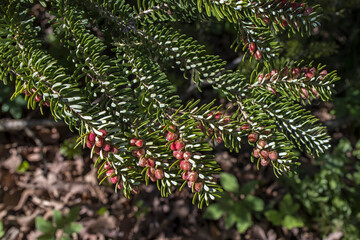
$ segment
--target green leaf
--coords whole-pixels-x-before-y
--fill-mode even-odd
[[[53,226],[51,222],[46,220],[41,217],[36,217],[35,221],[36,227],[38,230],[44,233],[53,234],[56,232],[56,228]]]
[[[80,206],[75,207],[71,208],[69,212],[66,216],[66,218],[65,222],[68,223],[76,221],[79,215],[80,210]]]
[[[18,173],[22,173],[26,172],[29,168],[29,164],[28,161],[24,160],[25,161],[22,161],[18,167],[17,166],[16,170]]]
[[[275,210],[270,210],[266,212],[265,211],[265,215],[267,219],[268,220],[274,225],[276,226],[280,226],[282,223],[283,215],[279,212]]]
[[[225,190],[230,192],[237,193],[239,192],[239,184],[237,179],[234,175],[226,173],[222,173],[221,172],[220,177],[221,184]]]
[[[263,200],[255,196],[249,195],[244,199],[245,204],[251,209],[251,210],[261,212],[259,211],[263,211],[264,207],[264,203]]]
[[[280,212],[284,215],[291,215],[295,213],[299,208],[300,207],[299,204],[294,204],[293,200],[290,194],[286,194],[282,200],[279,204],[279,208]]]
[[[237,219],[236,213],[232,211],[230,211],[226,213],[225,217],[224,221],[225,219],[225,228],[228,229],[232,227],[235,223]]]
[[[0,220],[0,238],[5,235],[4,228],[3,229],[3,224]]]
[[[238,233],[244,233],[247,229],[253,225],[253,223],[251,219],[250,221],[246,222],[237,222],[236,226],[238,231],[240,232]]]
[[[287,215],[286,215],[282,222],[282,225],[288,229],[291,229],[295,227],[303,227],[304,225],[304,223],[301,218],[293,216]]]
[[[60,211],[58,210],[54,210],[53,215],[53,219],[55,223],[58,228],[63,228],[64,224],[64,220],[65,220],[62,215]]]
[[[98,215],[102,215],[106,213],[108,213],[108,209],[105,207],[101,207],[97,212]]]
[[[203,216],[204,218],[213,220],[217,220],[223,215],[225,211],[223,206],[222,205],[218,203],[213,203],[215,204],[211,204],[206,210]]]
[[[72,240],[72,238],[68,236],[63,236],[59,239],[62,240]]]
[[[257,180],[253,180],[246,183],[246,184],[241,187],[241,189],[240,193],[246,195],[250,194],[251,192],[255,190],[258,183],[258,181]]]
[[[68,234],[79,233],[83,228],[82,224],[76,223],[70,223],[70,224],[65,226],[64,231],[64,232]]]
[[[44,234],[38,237],[37,240],[56,240],[55,236],[53,235],[55,234],[51,234],[47,233],[49,234]]]

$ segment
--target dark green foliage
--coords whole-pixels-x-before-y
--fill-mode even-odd
[[[108,177],[127,197],[136,192],[141,182],[153,180],[148,171],[157,169],[163,171],[163,177],[155,179],[162,196],[168,196],[176,187],[181,189],[188,183],[180,177],[184,172],[170,150],[174,140],[166,141],[166,133],[174,131],[185,144],[184,150],[191,153],[190,163],[192,168],[198,175],[197,184],[189,185],[194,193],[193,202],[198,201],[200,207],[216,197],[222,190],[213,176],[221,171],[211,152],[217,142],[223,142],[230,151],[240,151],[243,139],[255,131],[259,138],[267,141],[265,148],[278,154],[271,162],[275,174],[281,174],[297,167],[297,148],[313,155],[319,155],[329,148],[329,139],[325,130],[304,106],[320,100],[329,101],[337,77],[335,72],[323,73],[324,65],[319,65],[308,75],[312,64],[299,61],[293,62],[276,60],[281,46],[276,36],[281,33],[294,34],[310,34],[319,23],[320,6],[295,6],[274,1],[210,1],[206,0],[190,1],[138,1],[137,6],[133,1],[117,0],[107,1],[53,0],[40,2],[44,7],[42,12],[52,15],[46,26],[39,25],[37,15],[31,10],[34,1],[8,1],[0,6],[0,74],[2,82],[16,84],[14,97],[25,92],[29,108],[49,106],[55,119],[65,121],[71,129],[79,132],[78,144],[91,148],[91,155],[98,154],[99,177],[104,176],[101,182]],[[173,23],[209,21],[227,22],[238,32],[234,44],[236,50],[243,46],[244,60],[257,61],[250,77],[242,75],[242,70],[231,71],[226,69],[226,63],[219,57],[207,52],[205,47],[192,38],[185,35]],[[196,99],[184,104],[167,76],[174,68],[183,73],[183,81],[190,80],[201,91],[203,83],[210,84],[216,92],[226,97],[231,104],[226,108],[214,103],[202,104]],[[45,39],[52,39],[68,58],[64,59],[48,49]],[[139,167],[139,161],[143,156],[156,162],[154,166]],[[129,143],[132,138],[144,140],[144,146],[139,148]],[[99,146],[88,139],[90,133],[95,133]],[[143,150],[142,156],[135,156],[131,152]],[[303,69],[300,74],[292,74],[294,68]],[[104,141],[112,150],[101,149]],[[241,129],[246,124],[250,124],[248,129]],[[49,36],[43,36],[48,31],[53,33]],[[275,69],[279,71],[267,78]],[[106,136],[99,131],[106,130]],[[261,74],[265,78],[259,81]]]
[[[320,171],[313,176],[303,176],[305,173],[288,178],[284,181],[293,195],[302,205],[310,217],[308,221],[310,225],[316,224],[316,227],[319,231],[324,236],[336,231],[342,231],[344,234],[344,239],[357,239],[360,233],[357,227],[360,223],[360,209],[358,203],[360,196],[360,166],[359,162],[360,158],[360,140],[353,147],[349,140],[344,137],[339,143],[331,154],[327,153],[317,161],[317,165],[319,165]],[[350,172],[346,169],[352,169]]]
[[[255,189],[257,185],[257,181],[251,181],[246,184],[240,188],[236,177],[233,175],[225,173],[222,173],[220,178],[221,184],[226,192],[221,194],[221,198],[217,200],[217,202],[210,205],[206,210],[203,216],[208,219],[217,220],[224,216],[225,225],[226,229],[231,228],[235,223],[237,229],[240,233],[244,233],[247,229],[253,225],[252,215],[258,213],[261,213],[264,209],[264,204],[263,200],[251,194]]]
[[[294,203],[292,198],[290,194],[286,194],[282,200],[279,204],[279,210],[269,210],[264,213],[266,217],[273,225],[278,226],[283,226],[289,229],[291,229],[295,227],[303,227],[304,223],[301,217],[297,216],[297,212],[299,211],[300,206],[298,203]]]

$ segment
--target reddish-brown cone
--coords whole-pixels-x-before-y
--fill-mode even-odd
[[[140,167],[144,167],[147,166],[148,162],[148,159],[144,158],[146,157],[141,157],[139,160],[139,165]]]
[[[200,182],[196,182],[194,187],[194,191],[196,192],[200,192],[202,190],[203,186],[204,185]]]
[[[137,147],[142,147],[143,145],[143,140],[140,139],[136,141],[135,144]]]
[[[110,179],[113,184],[116,184],[118,181],[119,180],[118,176],[114,176],[110,178]]]
[[[155,172],[155,177],[160,180],[163,179],[164,175],[163,170],[161,169],[156,169]]]
[[[190,181],[195,182],[198,178],[198,173],[195,171],[191,171],[193,172],[189,172],[188,179]]]
[[[134,146],[136,143],[137,139],[136,138],[132,138],[130,141],[130,145]]]
[[[191,169],[192,165],[191,164],[188,160],[182,160],[179,165],[180,165],[180,169],[186,171],[192,170]]]
[[[258,140],[258,134],[254,132],[250,133],[248,136],[248,140],[249,142],[254,143]]]

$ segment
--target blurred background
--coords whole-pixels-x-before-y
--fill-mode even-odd
[[[88,150],[74,148],[77,135],[69,131],[65,124],[52,122],[50,111],[28,110],[22,95],[10,101],[14,86],[0,86],[0,239],[50,239],[52,235],[59,239],[227,239],[324,239],[328,240],[347,239],[360,239],[360,137],[360,58],[360,0],[317,0],[310,2],[323,6],[322,26],[316,29],[311,37],[294,36],[288,39],[286,35],[278,37],[283,41],[282,58],[302,59],[307,63],[311,62],[328,64],[327,70],[337,70],[341,80],[335,84],[337,91],[332,103],[316,103],[309,108],[327,128],[333,140],[331,150],[319,158],[314,159],[306,155],[299,156],[302,163],[297,174],[276,178],[270,168],[256,169],[255,165],[250,163],[250,148],[245,146],[240,154],[229,153],[221,144],[215,148],[215,156],[225,173],[220,176],[220,181],[226,190],[222,199],[201,210],[191,203],[191,193],[186,189],[168,198],[162,198],[154,185],[142,186],[139,194],[128,200],[115,192],[106,181],[99,187],[96,170],[93,166],[95,159],[90,159]],[[244,74],[249,74],[254,66],[242,60],[242,52],[236,53],[230,47],[235,35],[230,25],[219,23],[196,23],[179,25],[184,32],[206,45],[209,51],[219,55],[229,63],[228,69],[240,68]],[[207,102],[215,98],[226,105],[226,100],[212,91],[211,87],[204,86],[204,91],[200,93],[182,80],[176,71],[168,75],[178,87],[184,101],[195,97]],[[58,40],[48,33],[49,52],[61,56]],[[42,14],[43,9],[37,4],[33,10],[36,14]]]

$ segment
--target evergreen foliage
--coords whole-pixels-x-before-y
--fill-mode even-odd
[[[200,207],[216,197],[221,189],[213,176],[221,171],[211,152],[217,142],[222,143],[231,151],[239,151],[246,138],[254,147],[251,162],[272,167],[276,175],[292,170],[298,165],[296,148],[316,156],[328,149],[330,139],[325,129],[304,107],[315,101],[328,101],[333,93],[334,81],[339,80],[335,72],[328,73],[322,65],[314,67],[301,61],[293,62],[278,59],[280,44],[277,38],[278,34],[310,34],[314,28],[319,26],[320,7],[292,1],[256,0],[239,1],[225,0],[161,0],[139,1],[113,0],[106,1],[96,0],[55,0],[39,1],[51,20],[44,27],[31,10],[36,2],[29,0],[3,0],[0,6],[0,67],[1,79],[5,84],[14,83],[16,87],[12,99],[21,94],[26,93],[29,108],[49,107],[55,119],[65,121],[71,130],[79,131],[78,143],[91,148],[91,154],[98,155],[99,178],[105,179],[109,177],[117,191],[122,191],[126,197],[138,192],[138,186],[143,182],[155,181],[163,197],[187,185],[194,191],[193,203],[197,201]],[[175,27],[174,22],[182,23],[195,21],[203,22],[212,21],[229,22],[237,32],[233,46],[236,51],[245,51],[244,60],[258,62],[250,77],[243,76],[240,70],[232,71],[225,69],[226,63],[219,57],[207,52],[204,46]],[[206,82],[232,102],[231,107],[218,106],[213,102],[201,105],[198,98],[184,104],[167,75],[174,68],[182,71],[185,80],[193,81],[201,92],[201,83]],[[67,56],[67,63],[52,55],[47,46],[45,32],[50,28]]]

